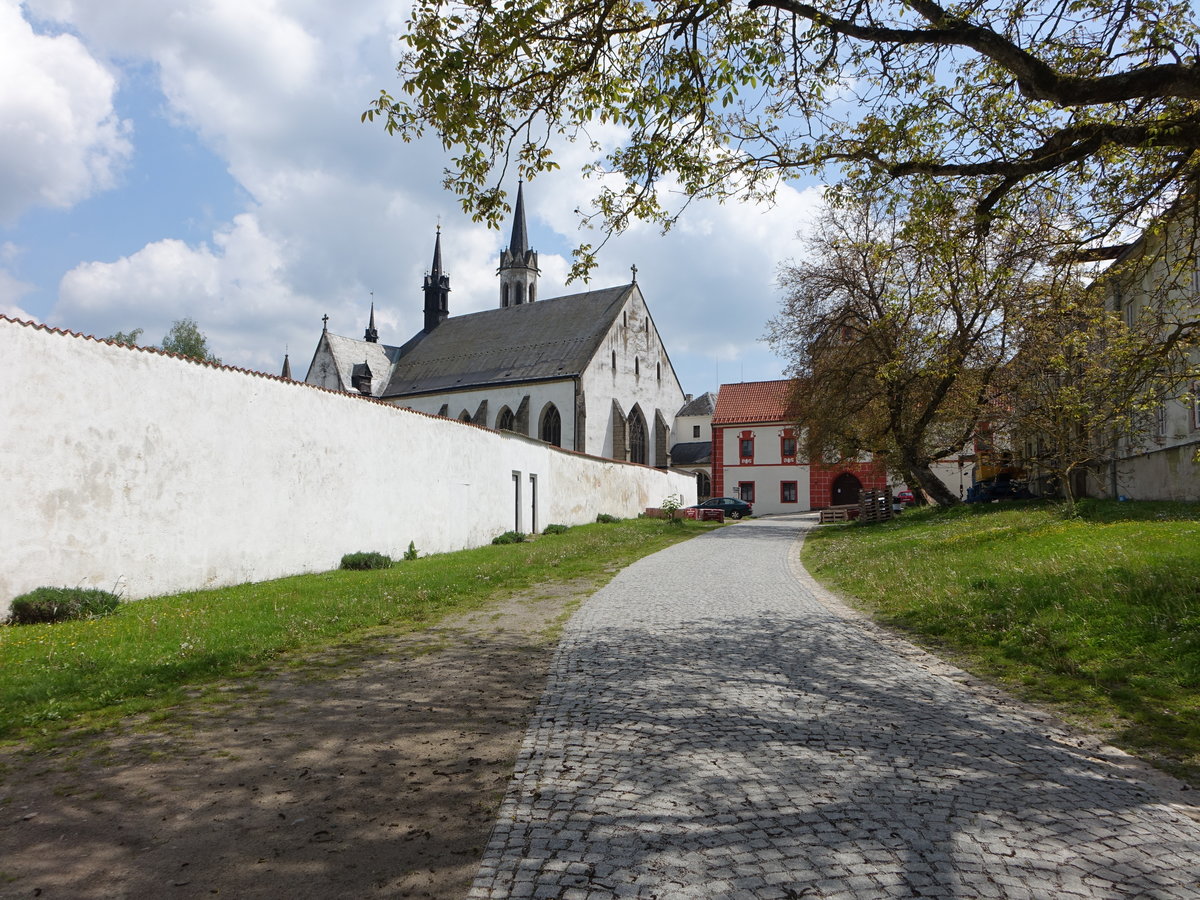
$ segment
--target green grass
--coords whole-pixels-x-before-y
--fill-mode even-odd
[[[67,726],[102,727],[132,712],[165,709],[181,698],[185,689],[227,676],[246,674],[284,654],[356,640],[383,628],[409,630],[431,624],[450,612],[471,609],[542,582],[587,579],[602,583],[623,565],[709,528],[699,523],[669,530],[661,520],[631,520],[569,529],[569,533],[520,544],[485,547],[402,562],[389,569],[370,571],[336,571],[136,601],[109,617],[56,624],[0,628],[0,739],[51,740]]]
[[[1112,742],[1200,785],[1200,505],[1083,501],[1075,518],[1065,518],[1058,507],[1045,504],[1000,504],[908,512],[888,524],[821,528],[806,540],[802,560],[815,577],[857,603],[883,623],[902,630],[971,671],[995,680],[1025,699],[1049,705],[1065,718],[1100,730]]]

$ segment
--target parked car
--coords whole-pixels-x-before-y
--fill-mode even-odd
[[[977,482],[968,489],[965,502],[971,503],[1029,499],[1034,498],[1025,483],[1010,481]]]
[[[740,519],[744,516],[752,515],[753,511],[752,504],[736,498],[722,497],[708,500],[688,508],[693,509],[721,509],[729,519]]]
[[[896,491],[893,497],[894,502],[907,504],[911,504],[915,502],[915,499],[913,491],[906,489],[901,489],[903,490]]]

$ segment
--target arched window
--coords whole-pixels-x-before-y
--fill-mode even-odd
[[[614,375],[616,371],[616,354],[614,350],[611,355],[611,364]]]
[[[463,409],[459,416],[459,420],[468,423],[472,421],[472,417],[468,410]]]
[[[636,463],[647,464],[647,426],[639,408],[635,407],[628,417],[629,455],[629,460]]]
[[[498,415],[496,427],[499,430],[511,431],[515,430],[515,418],[511,409],[505,406]]]
[[[711,495],[711,480],[708,474],[703,471],[696,472],[698,498],[708,499]]]
[[[505,283],[501,285],[502,297],[502,307],[506,308],[510,305],[509,294],[509,285]]]
[[[535,302],[536,296],[536,284],[529,284],[528,301],[530,303]]]
[[[640,376],[640,366],[639,361],[637,357],[635,357],[634,364],[634,368],[635,376]]]
[[[542,414],[539,430],[540,439],[555,446],[561,446],[561,416],[554,404],[548,404]]]
[[[661,363],[656,363],[656,376],[658,381],[661,382],[662,378]]]

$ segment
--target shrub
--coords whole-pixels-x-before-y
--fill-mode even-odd
[[[542,534],[547,535],[563,534],[569,530],[569,526],[558,524],[550,524],[544,527]]]
[[[492,544],[508,544],[524,542],[527,536],[524,533],[516,531],[508,531],[492,539]]]
[[[385,569],[393,566],[393,561],[389,556],[375,552],[358,552],[344,555],[341,560],[340,568],[344,570],[364,570]]]
[[[12,599],[9,622],[15,625],[49,623],[107,615],[115,611],[120,604],[120,597],[110,592],[94,588],[42,587]]]
[[[682,526],[683,522],[681,518],[677,518],[675,513],[682,508],[682,497],[677,494],[670,495],[662,501],[661,508],[665,514],[670,524],[674,526]]]
[[[418,559],[418,552],[413,541],[411,541],[403,556],[404,560],[410,561]]]
[[[605,524],[616,523],[620,521],[618,517],[602,513],[596,517],[596,522]]]

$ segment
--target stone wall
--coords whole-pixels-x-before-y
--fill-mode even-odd
[[[423,554],[483,545],[505,530],[590,522],[601,512],[629,518],[674,492],[695,503],[693,477],[561,451],[529,438],[397,408],[384,403],[233,368],[208,365],[151,350],[133,349],[0,317],[0,472],[0,613],[15,595],[41,585],[79,585],[116,588],[129,598],[333,569],[344,553],[367,549],[400,556],[412,540]]]

